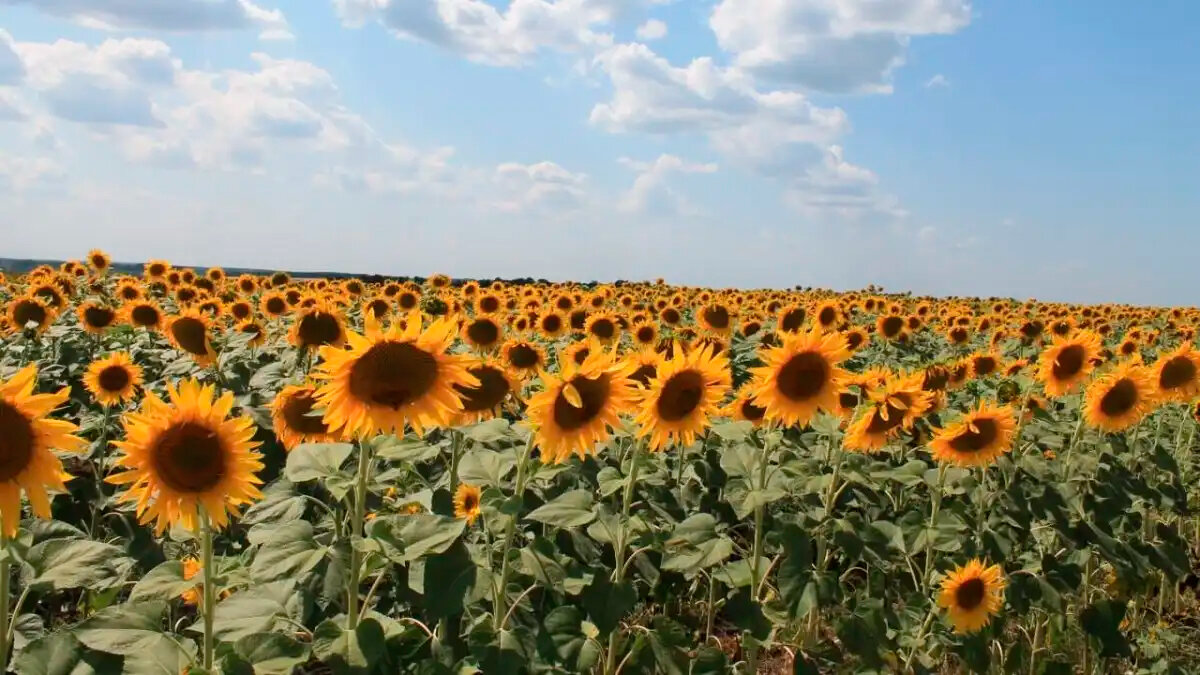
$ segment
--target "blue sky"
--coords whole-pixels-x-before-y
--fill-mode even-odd
[[[809,285],[847,289],[874,283],[916,293],[1030,296],[1066,301],[1195,304],[1200,202],[1200,46],[1190,28],[1200,24],[1200,4],[1181,0],[1154,3],[914,0],[0,0],[0,256],[78,257],[95,245],[121,259],[382,273],[601,279],[665,277],[676,283],[747,287]]]

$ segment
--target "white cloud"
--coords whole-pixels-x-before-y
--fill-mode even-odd
[[[946,87],[950,87],[950,82],[944,75],[939,73],[928,79],[924,84],[924,88]]]
[[[646,41],[660,39],[664,37],[668,34],[668,27],[666,23],[657,19],[650,19],[636,28],[636,35],[638,39]]]
[[[581,206],[586,198],[585,187],[587,176],[581,173],[574,173],[553,162],[545,161],[533,164],[504,163],[496,167],[494,174],[494,182],[500,193],[494,205],[502,211],[521,212],[533,210],[544,210],[557,213],[569,212]]]
[[[905,61],[910,36],[953,33],[970,23],[971,10],[967,0],[813,0],[805,2],[790,2],[786,0],[722,0],[714,9],[709,22],[721,48],[734,55],[735,65],[763,78],[821,91],[886,93],[891,91],[891,73]]]
[[[287,22],[281,11],[266,9],[248,0],[0,0],[0,5],[29,5],[49,15],[67,19],[84,26],[107,31],[155,30],[175,32],[203,32],[260,28],[264,39],[291,38]]]
[[[845,161],[843,148],[833,145],[825,149],[821,161],[805,170],[802,176],[795,178],[789,186],[785,197],[788,202],[800,211],[819,216],[835,215],[843,219],[859,220],[870,217],[882,217],[889,220],[906,217],[907,213],[901,208],[895,198],[878,192],[878,176],[868,169]]]
[[[22,61],[13,46],[13,41],[10,35],[0,28],[0,86],[18,84],[22,80],[25,71]]]
[[[10,191],[19,192],[61,180],[64,175],[62,167],[52,160],[44,157],[27,158],[14,156],[0,152],[0,192]]]
[[[648,163],[626,158],[619,158],[620,163],[638,173],[631,188],[618,201],[618,210],[633,213],[647,213],[657,215],[697,215],[700,211],[680,192],[670,184],[671,174],[711,174],[719,170],[716,163],[692,163],[670,154],[662,154],[655,161]]]

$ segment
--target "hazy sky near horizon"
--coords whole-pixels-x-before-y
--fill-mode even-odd
[[[665,277],[675,283],[749,287],[807,285],[854,289],[872,283],[924,294],[1005,295],[1085,302],[1200,305],[1200,42],[1200,2],[882,0],[0,0],[0,257],[78,258],[97,245],[125,262],[160,257],[182,264],[401,274],[601,280]]]

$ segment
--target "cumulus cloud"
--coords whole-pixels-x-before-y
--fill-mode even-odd
[[[637,39],[646,41],[660,39],[666,36],[668,32],[668,27],[666,23],[657,19],[650,19],[639,26],[636,30]]]
[[[939,73],[929,78],[924,84],[924,88],[950,87],[950,82],[944,75]]]
[[[623,194],[618,203],[618,210],[626,212],[659,215],[697,215],[699,211],[684,194],[671,184],[672,174],[713,174],[719,169],[717,163],[692,163],[672,154],[662,154],[652,162],[644,162],[620,157],[619,162],[638,174],[629,190]]]
[[[19,157],[0,152],[0,192],[19,192],[59,181],[64,175],[62,167],[52,160],[44,157]]]
[[[23,78],[25,70],[22,61],[13,46],[13,41],[10,35],[0,28],[0,86],[18,84]]]
[[[136,30],[156,30],[178,32],[239,30],[253,28],[260,28],[265,39],[291,38],[287,22],[282,12],[276,9],[266,9],[248,0],[0,0],[0,6],[29,5],[49,15],[67,19],[84,26],[109,31]]]
[[[521,212],[540,210],[561,213],[573,210],[581,206],[586,198],[584,186],[588,177],[581,173],[574,173],[551,161],[545,161],[533,164],[505,163],[498,165],[494,173],[494,182],[500,193],[495,203],[497,208],[510,212]]]
[[[954,33],[967,25],[972,17],[968,0],[816,0],[801,3],[776,0],[721,0],[713,10],[709,23],[721,48],[734,55],[734,64],[760,77],[810,89],[832,92],[886,93],[891,91],[891,73],[905,61],[911,36]]]
[[[842,146],[832,145],[825,149],[820,162],[810,167],[800,176],[792,180],[787,190],[786,199],[792,206],[803,212],[820,216],[836,215],[846,219],[882,218],[890,221],[908,215],[899,205],[895,197],[879,192],[877,175],[870,170],[846,161]]]

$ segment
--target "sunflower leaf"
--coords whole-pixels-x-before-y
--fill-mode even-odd
[[[340,474],[340,468],[353,451],[354,446],[347,443],[314,443],[299,445],[288,454],[284,474],[289,481],[297,483],[320,479],[326,479]]]
[[[581,489],[567,492],[529,513],[527,517],[532,520],[562,528],[576,527],[588,524],[596,518],[596,513],[593,507],[594,502],[591,491]]]

